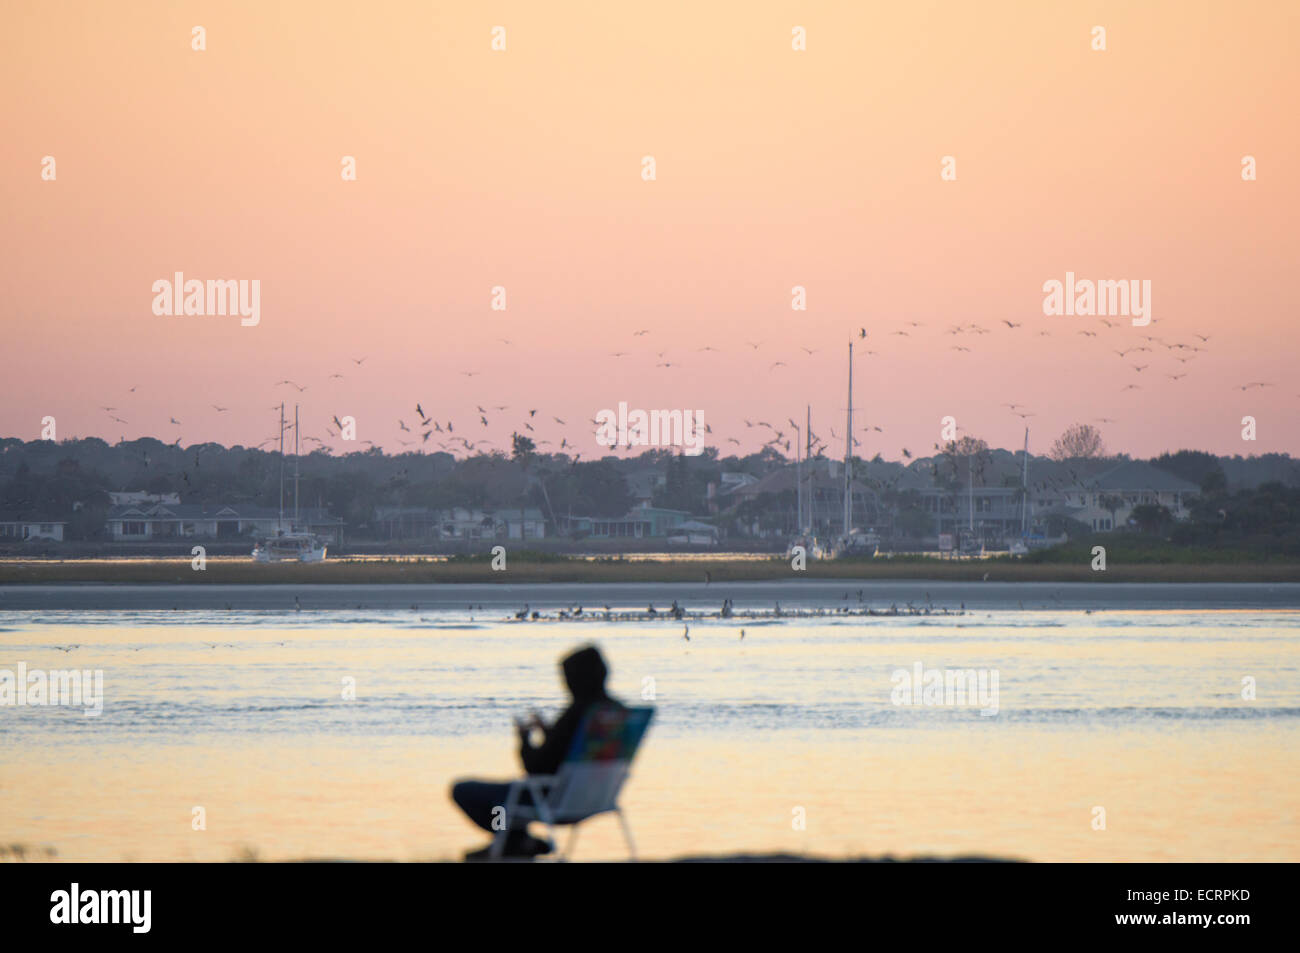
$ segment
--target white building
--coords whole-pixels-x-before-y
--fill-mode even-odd
[[[502,508],[494,510],[463,507],[436,509],[425,507],[385,507],[376,507],[374,522],[378,534],[389,539],[422,539],[431,538],[447,540],[538,539],[545,537],[545,519],[537,508]]]
[[[37,519],[33,520],[8,520],[0,521],[0,542],[24,540],[44,540],[61,542],[64,538],[64,528],[66,523],[62,521],[48,521]]]
[[[174,505],[179,505],[181,501],[178,493],[170,493],[160,494],[143,491],[108,492],[111,505],[116,506],[134,505],[138,506],[153,503],[158,503]]]
[[[282,523],[277,509],[246,504],[178,504],[158,502],[110,506],[106,523],[109,536],[116,541],[169,539],[196,537],[215,539],[266,536],[272,536],[291,530],[292,514],[287,512]],[[296,527],[312,533],[337,544],[344,521],[331,517],[324,509],[310,508],[300,512]]]
[[[1200,493],[1197,485],[1143,461],[1131,460],[1080,482],[1064,490],[1064,502],[1072,517],[1088,525],[1095,531],[1107,531],[1126,525],[1133,509],[1143,504],[1164,506],[1177,519],[1188,519],[1187,502]]]

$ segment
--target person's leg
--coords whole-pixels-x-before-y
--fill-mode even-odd
[[[510,785],[508,782],[470,781],[459,781],[452,786],[451,795],[453,800],[472,822],[495,837],[499,829],[492,824],[504,811]],[[503,854],[508,857],[531,856],[550,852],[552,844],[529,836],[526,821],[507,818],[508,832]],[[466,855],[466,859],[480,860],[488,858],[490,846]],[[520,805],[532,805],[531,794],[526,790],[521,793],[519,800]]]
[[[467,780],[454,783],[451,792],[452,799],[471,821],[484,830],[495,834],[499,826],[494,827],[493,822],[501,813],[494,811],[498,806],[504,810],[510,783]],[[518,827],[518,824],[510,824],[511,827]]]

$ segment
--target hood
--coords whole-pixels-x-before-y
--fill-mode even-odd
[[[592,645],[573,652],[562,660],[562,667],[567,685],[575,699],[598,697],[604,696],[604,685],[607,674],[607,667],[598,649]]]

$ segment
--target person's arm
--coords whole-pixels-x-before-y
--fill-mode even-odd
[[[524,752],[533,750],[532,738],[534,730],[540,730],[545,735],[547,729],[544,722],[538,713],[534,710],[525,718],[515,717],[514,723],[519,739],[521,760],[525,758]]]
[[[520,757],[526,772],[530,774],[552,774],[557,771],[565,756],[572,740],[573,726],[577,716],[571,707],[548,729],[539,719],[519,725],[520,741]],[[542,730],[544,739],[541,745],[533,746],[530,733],[535,726]]]

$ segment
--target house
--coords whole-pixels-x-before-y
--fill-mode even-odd
[[[108,493],[110,505],[139,505],[151,503],[160,503],[178,505],[182,502],[178,493],[152,493],[145,491],[117,491]]]
[[[746,503],[756,503],[763,498],[774,500],[774,515],[786,515],[782,529],[770,530],[767,534],[797,532],[800,522],[814,533],[835,534],[843,531],[844,505],[844,468],[840,461],[815,458],[799,466],[787,465],[771,472],[754,482],[740,486],[728,496],[732,510]],[[874,528],[880,521],[882,515],[877,494],[858,479],[851,484],[851,524],[857,528]],[[794,512],[801,486],[804,512],[801,521]],[[754,535],[765,535],[756,517],[748,530]]]
[[[247,504],[176,504],[168,502],[145,502],[114,505],[109,508],[106,525],[109,536],[116,541],[137,541],[191,538],[233,539],[271,536],[290,531],[293,523],[292,514],[286,514],[282,521],[278,509]],[[322,508],[301,509],[295,527],[314,534],[328,542],[338,543],[342,534],[343,520],[332,517]]]
[[[650,506],[657,491],[663,488],[666,483],[666,477],[658,469],[642,468],[625,474],[625,481],[634,504],[640,506]]]
[[[710,513],[715,514],[730,507],[734,501],[732,497],[736,491],[744,487],[752,485],[758,482],[759,478],[750,474],[741,472],[722,472],[719,483],[710,482],[707,486],[707,506]]]
[[[480,508],[454,507],[443,509],[416,507],[376,507],[374,522],[379,536],[389,539],[487,540],[498,539],[539,539],[545,537],[545,520],[540,510],[533,508],[505,508],[491,511]]]
[[[645,538],[666,537],[690,519],[690,512],[643,505],[632,508],[623,518],[610,518],[579,516],[569,517],[565,522],[565,532],[569,535],[596,538]]]
[[[375,508],[374,515],[371,524],[376,536],[386,539],[421,539],[438,535],[440,520],[440,511],[427,507],[410,507],[380,506]]]
[[[0,520],[0,542],[39,540],[62,542],[64,538],[64,528],[67,522],[36,518],[8,519]]]
[[[1200,493],[1197,485],[1141,460],[1129,460],[1094,476],[1085,478],[1064,491],[1064,506],[1070,510],[1073,518],[1090,526],[1095,531],[1107,531],[1126,524],[1134,507],[1146,504],[1164,506],[1177,520],[1188,519],[1187,502]]]
[[[510,540],[540,539],[545,537],[545,520],[540,510],[533,508],[504,508],[495,511],[493,517],[499,535]]]
[[[916,491],[923,511],[931,515],[933,522],[932,535],[970,533],[983,540],[1002,540],[1020,537],[1022,524],[1021,491],[1019,487],[989,487],[985,486],[955,490],[936,487],[923,488]]]

